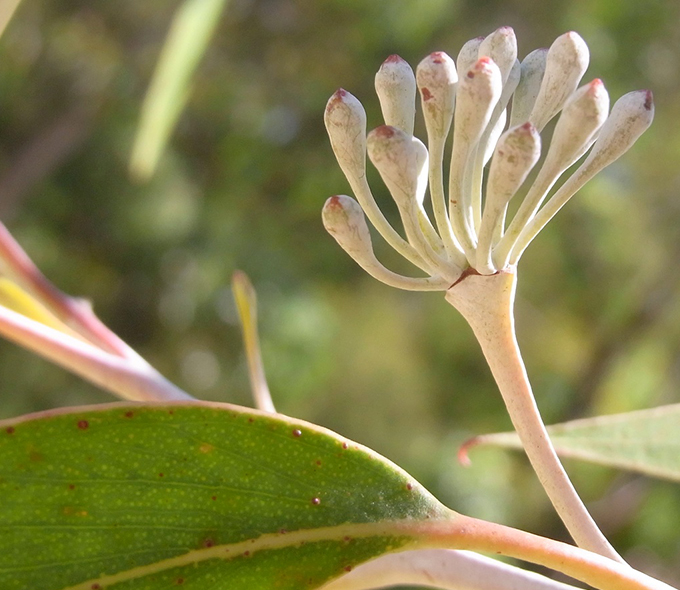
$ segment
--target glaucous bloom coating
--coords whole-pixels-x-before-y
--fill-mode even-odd
[[[435,52],[423,59],[414,72],[400,56],[389,56],[377,72],[375,84],[385,124],[366,134],[366,115],[360,102],[346,90],[339,89],[326,104],[325,122],[334,152],[356,198],[338,196],[329,198],[323,210],[324,225],[345,251],[372,276],[388,284],[408,290],[446,290],[467,271],[489,276],[516,264],[529,243],[570,197],[598,172],[625,153],[652,122],[654,110],[651,91],[633,91],[620,98],[609,113],[609,96],[599,78],[578,87],[589,61],[588,47],[578,34],[569,32],[557,38],[550,48],[534,50],[520,63],[517,59],[517,44],[513,30],[504,26],[488,36],[474,39],[463,45],[456,62],[444,52]],[[427,276],[410,278],[388,271],[375,257],[364,214],[385,240]],[[393,198],[401,219],[401,233],[390,224],[377,205],[366,179],[367,153]],[[418,91],[427,135],[427,146],[413,136]],[[551,119],[559,115],[550,144],[542,149],[540,133]],[[446,187],[443,173],[445,145],[450,134],[453,140]],[[558,190],[552,191],[558,178],[588,152],[587,156]],[[507,218],[508,203],[519,193],[521,201],[512,219]],[[527,178],[544,151],[543,164],[529,183]]]

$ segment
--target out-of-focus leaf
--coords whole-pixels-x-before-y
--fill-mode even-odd
[[[243,337],[250,378],[252,393],[258,409],[271,412],[276,412],[271,396],[265,375],[257,329],[257,297],[254,287],[245,273],[237,270],[232,276],[232,290],[242,328]]]
[[[181,585],[182,589],[279,590],[313,589],[376,556],[406,547],[413,539],[404,524],[453,515],[402,470],[371,451],[322,428],[288,418],[221,404],[132,405],[113,404],[94,410],[58,411],[0,423],[0,587],[4,590],[93,590],[153,590]]]
[[[144,101],[130,160],[130,172],[137,180],[146,180],[153,174],[170,135],[188,98],[190,77],[204,53],[228,0],[185,0],[175,14],[149,88]]]
[[[0,305],[25,316],[33,320],[77,338],[81,338],[75,331],[71,329],[65,324],[40,302],[14,282],[4,277],[0,277]]]
[[[620,414],[576,420],[547,427],[553,444],[559,456],[580,459],[604,465],[616,467],[670,480],[680,481],[680,404],[666,406]],[[498,433],[475,437],[463,448],[463,457],[469,448],[479,445],[490,445],[520,449],[521,445],[516,433]]]
[[[2,35],[7,25],[11,19],[21,0],[2,0],[0,3],[0,36]]]

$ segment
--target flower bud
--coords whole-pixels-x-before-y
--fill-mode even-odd
[[[324,115],[324,120],[334,154],[343,172],[355,191],[356,180],[365,176],[366,133],[366,115],[362,105],[352,94],[343,89],[339,89],[332,95],[327,104]]]
[[[377,128],[369,133],[367,141],[367,149],[370,160],[379,172],[384,182],[400,209],[411,210],[413,202],[422,202],[426,188],[427,178],[427,151],[422,142],[397,128],[385,125]]]
[[[337,195],[327,199],[322,210],[322,219],[324,227],[328,232],[349,255],[362,266],[374,258],[371,237],[363,211],[357,202],[349,196]]]
[[[526,56],[521,65],[521,71],[519,83],[513,95],[512,109],[511,116],[510,125],[515,126],[529,120],[530,115],[538,96],[545,70],[548,51],[547,47],[535,50]]]
[[[583,165],[583,169],[591,170],[595,173],[613,162],[626,152],[646,129],[650,126],[654,116],[654,108],[652,92],[648,90],[641,90],[628,93],[621,97],[615,104],[608,118],[602,127],[593,148]]]
[[[453,60],[445,52],[435,52],[423,59],[417,67],[416,72],[417,84],[420,92],[424,118],[428,135],[430,142],[439,142],[443,145],[450,128],[454,112],[456,85],[458,77]]]
[[[491,58],[498,66],[502,76],[503,83],[505,83],[508,77],[517,57],[517,42],[514,31],[511,27],[505,26],[498,29],[484,39],[480,45],[478,51],[478,57],[486,56]]]
[[[456,66],[458,71],[463,75],[471,69],[479,58],[479,48],[484,40],[484,37],[478,37],[468,41],[463,45],[456,59]]]
[[[486,188],[487,201],[486,206],[497,203],[503,206],[514,196],[540,157],[541,149],[541,142],[539,133],[531,123],[528,122],[510,129],[503,134],[499,140],[491,162]]]
[[[555,175],[559,174],[570,166],[584,154],[594,142],[598,132],[607,118],[609,107],[609,96],[601,80],[595,79],[575,92],[566,105],[556,125],[544,166],[545,170],[551,170],[551,174]]]
[[[402,130],[406,133],[412,135],[414,130],[415,110],[416,82],[414,74],[408,63],[397,55],[392,55],[384,61],[375,77],[375,86],[386,125],[392,126]]]
[[[576,32],[568,32],[557,38],[548,51],[545,72],[538,95],[529,119],[539,131],[559,112],[569,97],[576,89],[589,64],[589,50],[582,38]]]
[[[493,109],[502,92],[502,81],[500,71],[495,63],[489,57],[481,57],[459,82],[457,93],[457,105],[455,113],[454,138],[454,144],[458,137],[462,137],[468,142],[473,143],[477,141],[486,127]]]

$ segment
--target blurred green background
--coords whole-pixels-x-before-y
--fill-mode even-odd
[[[521,454],[491,449],[473,451],[470,469],[456,464],[457,446],[473,434],[509,429],[509,421],[471,330],[439,294],[413,294],[393,290],[367,277],[321,228],[320,209],[327,196],[349,190],[330,150],[321,118],[327,98],[341,85],[364,101],[371,128],[380,124],[372,77],[384,58],[396,52],[415,66],[429,52],[442,49],[455,57],[463,42],[507,24],[516,29],[520,58],[568,30],[577,30],[591,47],[591,65],[584,79],[602,78],[614,100],[631,89],[651,88],[656,96],[656,122],[630,153],[591,182],[537,239],[521,262],[517,309],[518,336],[546,423],[680,401],[680,11],[676,0],[574,0],[567,2],[516,0],[231,0],[193,78],[192,94],[150,183],[132,182],[127,166],[143,99],[178,1],[23,0],[0,40],[0,217],[47,275],[65,291],[91,299],[103,320],[173,381],[200,398],[250,404],[247,373],[229,280],[235,268],[247,271],[259,293],[261,338],[270,385],[279,411],[325,425],[374,448],[407,469],[447,504],[465,513],[563,539],[568,538]],[[680,583],[680,489],[677,485],[569,461],[566,466],[603,530],[631,563],[676,585]],[[109,401],[111,397],[4,341],[0,345],[0,416],[5,417],[49,407]],[[377,200],[387,202],[386,190],[374,181]],[[380,249],[384,262],[399,266],[395,257]]]

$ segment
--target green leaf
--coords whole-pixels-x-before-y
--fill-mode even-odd
[[[95,409],[51,412],[0,423],[0,589],[5,590],[113,589],[118,590],[174,588],[197,590],[312,589],[357,565],[380,554],[407,547],[412,540],[403,523],[450,517],[451,513],[398,467],[365,448],[324,429],[297,420],[221,404],[187,403],[170,405],[112,404]]]
[[[577,420],[547,427],[554,446],[560,456],[580,459],[604,465],[616,467],[670,480],[680,481],[680,404],[676,404],[626,413]],[[463,455],[469,447],[479,445],[490,445],[520,449],[521,445],[516,433],[499,433],[476,437],[466,444]]]
[[[191,76],[206,49],[226,4],[227,0],[184,0],[175,15],[169,31],[151,83],[145,98],[130,160],[130,173],[137,179],[146,180],[152,176],[170,135],[189,96],[189,84]]]

